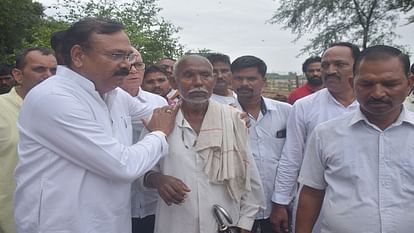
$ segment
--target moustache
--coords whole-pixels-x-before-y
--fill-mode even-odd
[[[250,88],[242,87],[241,88],[237,88],[236,91],[236,92],[243,91],[254,91]]]
[[[203,88],[194,88],[190,90],[189,89],[188,94],[196,93],[195,92],[199,93],[201,92],[207,94],[209,93],[207,89]]]
[[[390,104],[390,102],[383,99],[384,98],[379,98],[371,97],[369,99],[368,97],[367,103],[370,104]]]
[[[340,80],[341,78],[337,76],[333,75],[328,75],[330,76],[325,76],[324,79],[325,81],[329,79],[335,79]]]
[[[127,76],[129,74],[129,70],[125,68],[122,68],[118,70],[114,73],[114,76]]]
[[[318,76],[314,76],[307,78],[307,81],[312,84],[319,85],[323,83],[321,78]]]

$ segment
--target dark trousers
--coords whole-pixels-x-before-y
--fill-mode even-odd
[[[272,228],[272,226],[269,219],[270,218],[266,219],[255,220],[252,228],[251,233],[275,233]]]
[[[132,218],[132,233],[152,233],[154,232],[155,216],[156,215],[150,215],[143,218]]]

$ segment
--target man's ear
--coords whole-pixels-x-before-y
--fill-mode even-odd
[[[348,82],[352,89],[354,89],[354,85],[355,73],[352,77],[348,78]]]
[[[21,70],[16,68],[13,68],[11,73],[13,77],[17,84],[21,85],[23,81],[23,74]]]
[[[79,45],[74,45],[71,49],[70,51],[72,63],[77,68],[82,66],[83,65],[84,49]]]
[[[414,86],[414,74],[411,74],[411,72],[408,76],[408,86],[409,84],[408,88],[408,92],[407,95],[409,95],[412,90]]]

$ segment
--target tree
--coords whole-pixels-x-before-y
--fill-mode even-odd
[[[390,6],[391,0],[387,1],[379,0],[351,0],[347,1],[333,0],[281,0],[281,4],[270,21],[272,23],[285,23],[284,29],[290,28],[293,33],[297,35],[295,41],[299,39],[306,34],[311,33],[316,33],[316,36],[310,39],[310,43],[301,50],[301,54],[306,52],[314,54],[319,54],[327,48],[332,42],[347,41],[357,44],[362,48],[376,44],[393,44],[393,39],[397,37],[394,31],[398,21],[401,9],[391,8]],[[399,0],[399,2],[404,1],[412,3],[412,0]]]
[[[134,0],[128,3],[119,3],[119,1],[111,0],[98,1],[90,0],[86,2],[78,0],[63,0],[52,6],[59,12],[56,16],[58,20],[69,22],[74,22],[85,17],[101,17],[114,19],[124,24],[125,30],[134,46],[141,52],[143,59],[146,63],[152,63],[157,61],[164,57],[179,57],[183,52],[183,47],[174,36],[180,29],[157,15],[162,10],[156,4],[156,0]]]
[[[388,0],[390,10],[399,10],[405,13],[407,13],[413,9],[414,7],[414,0]],[[408,24],[414,22],[414,15],[411,15],[408,19]]]
[[[40,3],[34,2],[31,0],[21,0],[17,1],[13,0],[0,0],[0,26],[1,30],[0,37],[0,63],[11,63],[14,59],[14,55],[15,51],[20,50],[25,42],[31,42],[33,39],[31,29],[38,25],[42,20],[44,8]]]
[[[45,18],[41,20],[38,24],[33,27],[28,29],[30,33],[30,41],[23,37],[22,48],[37,47],[42,47],[49,48],[51,47],[50,42],[51,35],[55,32],[68,28],[69,24],[66,22],[62,21],[58,21],[50,17],[45,17]]]

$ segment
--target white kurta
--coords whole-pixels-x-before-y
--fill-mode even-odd
[[[15,173],[16,187],[15,197],[15,219],[18,233],[36,232],[49,233],[53,232],[68,233],[120,233],[131,232],[130,195],[130,185],[132,181],[155,165],[158,160],[168,149],[165,137],[159,132],[150,133],[143,141],[131,146],[125,146],[114,138],[112,124],[119,121],[112,118],[104,101],[96,91],[92,82],[63,66],[58,66],[57,75],[43,82],[31,90],[25,99],[19,115],[18,127],[20,132],[19,153],[19,161]],[[128,114],[119,114],[120,117]]]
[[[131,191],[131,212],[133,218],[143,218],[149,215],[155,214],[158,197],[158,194],[156,190],[152,190],[144,189],[138,179],[132,184]],[[142,103],[148,105],[152,109],[168,105],[166,99],[158,95],[145,91],[140,88],[138,95],[134,97]],[[137,142],[144,126],[141,123],[138,127],[134,127],[133,136],[133,143]]]
[[[300,175],[299,182],[316,189],[326,189],[324,200],[321,233],[347,233],[352,232],[375,233],[413,233],[414,225],[414,146],[412,141],[414,137],[414,113],[403,109],[398,120],[383,131],[369,122],[360,111],[329,121],[317,126],[310,138],[307,147]]]
[[[256,213],[263,204],[263,192],[258,172],[250,152],[249,154],[251,173],[251,179],[252,191],[244,193],[239,203],[232,199],[229,194],[225,185],[221,184],[214,184],[209,182],[206,175],[203,171],[203,166],[204,162],[193,146],[197,136],[189,124],[183,117],[180,110],[177,115],[175,128],[168,138],[170,146],[169,155],[165,156],[160,162],[160,170],[163,174],[174,176],[181,180],[191,189],[183,204],[167,206],[161,198],[159,200],[156,214],[155,233],[182,233],[186,232],[197,233],[210,233],[217,232],[218,226],[212,212],[213,205],[218,204],[225,208],[230,214],[235,224],[241,227],[248,229],[252,228]],[[223,107],[229,107],[210,100],[210,104],[214,103]]]

